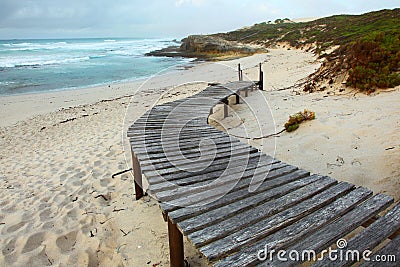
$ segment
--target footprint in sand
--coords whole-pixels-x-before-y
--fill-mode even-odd
[[[110,186],[114,186],[115,183],[113,179],[109,178],[104,178],[100,180],[100,184],[101,186],[106,188]]]
[[[53,261],[49,258],[46,252],[46,248],[44,246],[43,249],[36,255],[30,257],[28,262],[32,265],[30,266],[51,266],[53,265]]]
[[[7,244],[2,250],[2,254],[5,256],[9,255],[10,254],[15,251],[15,247],[16,241],[17,240],[14,239],[10,240]]]
[[[40,246],[44,240],[45,233],[44,232],[40,232],[34,234],[29,237],[24,247],[23,248],[22,253],[26,253],[31,251],[34,250]]]
[[[41,227],[42,230],[49,230],[54,228],[55,227],[54,222],[50,221],[48,222],[43,223],[43,225]]]
[[[21,222],[20,222],[9,227],[8,227],[6,231],[8,232],[6,233],[11,233],[16,231],[23,227],[23,226],[27,223],[23,221]]]
[[[50,215],[52,215],[51,208],[47,208],[45,209],[41,212],[40,213],[39,215],[40,219],[41,222],[45,222],[51,219],[52,219],[53,216]]]
[[[77,232],[78,231],[73,231],[65,235],[58,237],[56,241],[57,246],[58,246],[62,253],[64,253],[72,249],[76,242]]]

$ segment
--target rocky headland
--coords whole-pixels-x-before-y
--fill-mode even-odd
[[[258,53],[267,52],[266,48],[258,45],[241,43],[237,41],[229,41],[217,36],[209,35],[191,35],[181,40],[181,46],[172,46],[164,49],[153,51],[147,54],[149,56],[185,57],[202,59],[205,60],[211,60],[232,59],[252,55]]]

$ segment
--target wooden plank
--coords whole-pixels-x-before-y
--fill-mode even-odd
[[[180,173],[187,173],[190,175],[194,175],[202,173],[206,173],[211,171],[215,169],[226,169],[230,163],[231,164],[234,165],[236,162],[240,164],[242,162],[251,159],[249,158],[260,157],[260,153],[256,150],[252,149],[251,150],[243,154],[231,156],[232,157],[223,158],[214,160],[209,166],[198,165],[201,171],[192,171],[188,170],[188,171],[182,169],[176,166],[171,167],[171,168],[155,170],[149,170],[145,172],[146,176],[151,183],[155,183],[161,178],[162,181],[166,180],[166,177],[169,176]],[[193,170],[196,166],[192,166],[192,170]],[[158,178],[157,180],[154,178]]]
[[[154,158],[147,160],[141,161],[141,166],[150,165],[154,165],[159,163],[163,163],[171,161],[178,160],[184,155],[187,159],[191,159],[200,157],[201,156],[213,155],[217,151],[218,154],[222,154],[229,153],[232,151],[232,146],[228,145],[224,146],[222,146],[218,147],[216,151],[213,148],[203,149],[201,151],[198,149],[186,150],[184,154],[172,156],[168,154],[168,158]],[[243,147],[247,147],[248,145],[239,143],[233,147],[236,149],[242,149]]]
[[[181,207],[194,207],[207,204],[219,200],[223,196],[229,193],[244,189],[248,191],[249,184],[253,176],[245,178],[228,176],[218,180],[206,186],[197,187],[180,191],[178,191],[180,198],[176,198],[172,199],[166,196],[166,201],[161,200],[161,206],[164,210],[170,206]],[[287,179],[285,181],[282,177],[295,171],[297,168],[289,166],[265,174],[266,181],[264,183],[269,185],[272,189],[273,188],[291,181]],[[298,179],[298,177],[290,177],[293,179]],[[164,204],[168,204],[168,206],[164,206]]]
[[[360,226],[370,218],[374,216],[386,208],[392,203],[392,198],[383,195],[379,195],[369,200],[369,201],[346,214],[337,220],[313,233],[309,236],[295,244],[292,245],[285,250],[290,251],[301,251],[312,250],[319,253],[335,242]],[[294,263],[290,261],[286,262],[274,261],[269,263],[273,266],[290,266]],[[295,262],[299,265],[302,261],[300,260]]]
[[[235,164],[228,168],[220,169],[214,169],[210,171],[197,172],[196,174],[192,175],[186,175],[186,177],[181,178],[177,180],[173,179],[166,179],[162,178],[163,181],[160,181],[156,184],[152,183],[150,187],[150,192],[155,193],[166,191],[170,192],[180,186],[195,186],[206,185],[212,182],[217,179],[222,175],[241,175],[242,178],[251,177],[254,173],[263,171],[268,172],[272,168],[271,164],[263,163],[265,162],[259,163],[257,158],[252,158],[245,167],[240,164]],[[278,168],[286,166],[276,163],[275,167],[279,167]]]
[[[231,147],[233,149],[237,146],[243,144],[238,140],[233,140],[225,139],[227,140],[220,141],[217,146],[217,150],[221,148]],[[142,151],[137,151],[141,148],[135,145],[131,145],[133,149],[137,148],[138,150],[135,150],[136,154],[139,155],[145,155],[150,158],[153,158],[155,153],[147,155],[146,151],[145,151],[142,146]],[[183,151],[177,151],[180,152],[175,154],[179,155],[182,154],[193,153],[193,151],[200,151],[198,145],[197,147],[190,148],[192,147],[187,148]],[[210,147],[204,146],[203,145],[201,151],[215,150],[215,147],[209,146]]]
[[[243,158],[242,157],[231,159],[225,159],[225,163],[223,158],[219,163],[223,164],[213,164],[203,170],[194,172],[190,171],[182,171],[175,174],[175,173],[166,174],[162,176],[158,176],[150,177],[148,179],[152,185],[152,188],[154,188],[156,184],[168,182],[177,182],[181,181],[183,183],[193,183],[197,181],[205,181],[218,179],[222,175],[232,175],[237,174],[244,170],[246,175],[254,175],[255,170],[258,166],[262,167],[263,165],[267,166],[267,171],[269,168],[276,169],[281,168],[288,165],[276,163],[277,164],[273,166],[268,166],[277,162],[271,158],[268,160],[263,160],[269,157],[261,155],[257,153],[252,153],[248,159],[247,156],[244,156],[244,160],[247,160],[247,164],[243,164]],[[172,190],[166,193],[165,195],[172,194]]]
[[[132,145],[131,145],[133,150],[134,150],[137,155],[140,155],[140,153],[153,154],[165,154],[165,152],[171,152],[176,154],[178,148],[174,147],[168,147],[164,148],[161,146],[149,146],[139,147]],[[216,146],[220,145],[221,144],[239,142],[239,140],[224,138],[217,138],[213,140],[216,142]],[[181,150],[189,149],[198,147],[198,144],[188,143],[186,143],[179,147],[180,151]]]
[[[211,165],[203,171],[198,172],[195,174],[192,172],[181,172],[177,173],[165,174],[161,177],[160,176],[148,177],[147,178],[152,185],[154,185],[158,183],[162,183],[166,181],[172,181],[179,180],[185,178],[192,177],[195,179],[202,179],[198,176],[205,175],[211,179],[217,177],[218,177],[226,171],[229,173],[226,169],[227,165],[217,164],[219,165]],[[249,158],[247,164],[246,169],[253,169],[253,166],[261,165],[262,164],[267,165],[268,163],[264,164],[263,160],[269,157],[265,155],[261,155],[257,153],[252,153]],[[238,164],[235,166],[242,168],[242,164]],[[212,174],[213,172],[217,172],[216,174]],[[233,162],[236,162],[236,158]],[[205,179],[206,180],[209,178]]]
[[[241,175],[241,178],[251,178],[255,174],[260,173],[264,173],[281,168],[288,166],[272,159],[270,162],[266,161],[259,161],[257,157],[250,159],[246,165],[242,165],[240,161],[236,162],[239,164],[231,164],[230,168],[213,169],[209,172],[205,171],[203,172],[199,172],[193,175],[188,175],[175,181],[175,177],[161,182],[157,184],[152,183],[150,189],[152,193],[166,191],[170,192],[177,189],[180,186],[198,186],[207,185],[213,182],[217,179],[224,175],[224,176]]]
[[[176,118],[173,116],[169,116],[165,115],[163,116],[143,117],[141,117],[135,121],[132,125],[135,126],[141,126],[151,124],[156,124],[171,123],[169,124],[176,123],[181,123],[181,118]],[[187,118],[191,120],[189,121],[197,122],[199,123],[204,121],[204,118],[202,117],[198,117],[196,118]],[[201,112],[205,114],[208,112]]]
[[[162,176],[148,177],[148,180],[154,185],[161,182],[170,181],[181,180],[185,178],[200,179],[208,180],[208,178],[200,178],[201,175],[207,176],[213,172],[217,172],[216,177],[213,173],[209,178],[217,178],[224,173],[228,174],[232,173],[227,169],[228,165],[231,169],[236,168],[243,168],[250,171],[248,175],[254,175],[255,173],[254,169],[258,166],[267,166],[272,165],[270,169],[275,169],[282,168],[288,166],[288,165],[275,160],[268,156],[262,154],[256,153],[252,153],[247,160],[247,164],[243,164],[242,158],[235,158],[229,161],[228,160],[223,164],[212,164],[207,168],[201,171],[195,173],[191,172],[185,172],[166,174]],[[233,175],[238,172],[232,172]],[[264,172],[265,170],[259,170]]]
[[[206,125],[203,125],[199,122],[194,121],[190,122],[184,120],[187,120],[184,118],[179,122],[175,122],[175,123],[171,122],[163,123],[145,123],[137,125],[134,125],[133,131],[136,132],[143,132],[152,130],[163,129],[169,129],[174,130],[176,127],[177,131],[178,131],[185,128],[199,127],[203,127]]]
[[[230,146],[210,147],[193,148],[184,151],[185,153],[170,155],[170,153],[167,154],[168,157],[163,159],[155,159],[149,162],[143,162],[142,166],[145,165],[151,165],[155,168],[161,168],[165,167],[161,164],[173,163],[174,164],[179,164],[181,161],[184,162],[191,160],[200,160],[204,158],[214,157],[214,159],[227,157],[230,155],[241,153],[241,151],[247,151],[249,152],[254,150],[250,146],[241,143],[237,143],[234,147]]]
[[[167,158],[165,153],[149,154],[147,154],[143,152],[137,152],[138,158],[139,158],[141,163],[148,162],[148,161],[153,162],[153,160],[168,161],[170,161],[167,159],[169,158],[173,159],[175,158],[179,158],[183,156],[189,156],[198,157],[202,155],[202,153],[207,154],[216,151],[222,151],[228,149],[232,150],[231,144],[227,143],[221,143],[217,148],[217,149],[211,147],[207,148],[203,148],[200,150],[201,149],[195,147],[181,151],[168,152],[168,156],[168,158]]]
[[[210,134],[219,133],[223,135],[226,134],[214,128],[210,127],[206,127],[202,128],[198,128],[194,129],[190,128],[186,128],[182,129],[179,133],[182,137],[187,136],[189,136],[196,132],[203,135]],[[161,136],[157,133],[153,134],[146,134],[144,137],[143,133],[135,134],[131,133],[130,137],[129,135],[128,137],[132,138],[131,143],[140,142],[144,139],[156,139],[161,140]],[[173,132],[169,133],[164,133],[165,138],[174,137],[176,137],[177,132]]]
[[[142,130],[146,128],[146,127],[155,126],[165,125],[167,126],[178,125],[182,126],[187,125],[189,126],[194,125],[199,125],[203,124],[203,126],[207,126],[205,125],[204,124],[204,117],[196,118],[197,119],[186,117],[178,118],[174,118],[169,117],[165,118],[154,118],[156,119],[149,118],[141,122],[136,121],[132,126],[131,130],[129,131]],[[204,112],[204,113],[206,117],[208,112]],[[188,128],[190,127],[185,127]]]
[[[244,266],[253,265],[259,262],[257,256],[257,252],[267,247],[271,249],[279,250],[290,244],[299,240],[307,236],[311,233],[327,224],[344,215],[366,199],[373,193],[365,188],[357,188],[349,193],[323,208],[316,211],[275,233],[265,236],[266,232],[268,235],[268,228],[253,236],[245,234],[238,239],[237,243],[241,242],[246,244],[247,247],[241,248],[239,252],[220,261],[214,266]],[[199,249],[209,260],[218,260],[227,253],[220,253],[226,250],[221,246],[216,247],[212,243]],[[258,240],[259,234],[264,238],[254,243],[251,241]],[[228,247],[230,244],[226,244]]]
[[[195,138],[199,139],[200,137],[205,138],[207,138],[207,135],[219,135],[218,139],[225,140],[223,139],[236,140],[239,138],[231,137],[227,134],[209,133],[206,132],[202,134],[201,132],[196,136],[196,131],[185,133],[185,130],[181,130],[165,132],[165,135],[162,129],[161,130],[156,132],[152,131],[151,133],[147,134],[146,133],[142,134],[139,138],[135,138],[135,140],[132,140],[131,144],[136,146],[139,145],[146,145],[146,142],[162,141],[166,142],[171,141],[173,141],[180,137],[180,133],[182,133],[182,141],[186,140],[192,137]]]
[[[209,133],[210,134],[215,134],[219,133],[223,135],[225,135],[225,133],[221,132],[214,128],[206,127],[202,127],[204,128],[198,128],[194,129],[190,128],[185,128],[181,129],[178,133],[176,132],[163,133],[163,137],[168,138],[176,138],[179,136],[185,137],[186,136],[191,136],[195,133],[198,133],[204,135]],[[143,133],[133,134],[128,137],[132,138],[131,143],[135,143],[139,141],[139,142],[145,140],[151,140],[155,139],[157,140],[161,140],[160,132],[155,132],[157,133],[146,133],[146,135],[143,135]]]
[[[209,92],[205,91],[196,96],[201,97],[202,97],[206,98],[210,100],[215,100],[216,102],[218,101],[223,98],[226,97],[232,93],[227,91],[221,92],[223,91],[217,92]],[[215,102],[211,102],[210,104],[214,104]]]
[[[134,128],[130,134],[130,138],[132,138],[134,142],[138,140],[143,140],[146,136],[146,138],[157,137],[161,138],[161,134],[166,134],[164,135],[168,136],[169,132],[162,128],[155,129],[155,128],[149,129],[151,128],[145,129],[138,129]],[[179,128],[173,129],[169,129],[169,131],[173,131],[175,134],[180,131],[186,131],[189,129],[193,131],[193,132],[197,130],[199,131],[204,129],[208,129],[211,127],[207,125],[203,125],[199,124],[200,125],[193,125],[189,127]]]
[[[211,203],[203,203],[199,202],[199,206],[179,208],[178,210],[176,206],[161,203],[161,207],[164,211],[168,213],[169,217],[175,222],[179,222],[188,218],[190,218],[206,212],[229,204],[234,202],[243,200],[255,194],[267,191],[279,186],[283,184],[288,183],[308,177],[312,180],[320,177],[318,176],[309,176],[309,172],[302,170],[298,170],[294,172],[283,176],[273,181],[274,183],[270,182],[264,183],[255,191],[250,193],[247,186],[243,186],[240,190],[230,192],[220,199]]]
[[[183,120],[180,124],[174,123],[176,124],[159,124],[149,125],[135,126],[134,131],[138,133],[142,133],[146,134],[147,132],[156,131],[162,132],[162,130],[169,130],[174,131],[172,130],[178,131],[182,130],[184,128],[204,128],[204,125],[203,125],[199,123],[184,123],[184,121]]]
[[[178,124],[182,123],[182,118],[185,118],[185,121],[192,124],[204,122],[204,116],[207,116],[209,109],[208,105],[203,105],[202,109],[205,109],[201,111],[196,110],[196,116],[193,117],[189,116],[193,114],[194,113],[185,111],[186,112],[181,114],[177,113],[163,114],[162,116],[158,114],[156,115],[150,115],[146,117],[141,117],[136,120],[132,125],[140,128],[147,125],[166,124],[178,123]],[[198,109],[198,106],[193,106],[192,109],[194,108]]]
[[[180,136],[178,131],[175,136],[165,136],[163,135],[158,138],[147,138],[146,136],[142,142],[131,143],[134,145],[141,145],[150,146],[148,145],[165,147],[178,146],[176,145],[182,146],[191,142],[194,143],[198,143],[208,141],[212,141],[212,143],[216,143],[216,140],[235,140],[238,138],[230,138],[226,135],[218,133],[208,133],[203,135],[200,133],[198,134],[192,133],[189,135],[184,135]]]
[[[156,133],[152,133],[148,134],[144,133],[140,133],[137,138],[132,139],[130,143],[135,144],[140,144],[154,142],[162,142],[160,141],[166,142],[175,140],[179,139],[183,141],[190,138],[194,138],[198,139],[205,138],[209,138],[212,136],[227,137],[227,134],[209,129],[210,128],[196,129],[192,129],[188,132],[185,127],[185,129],[172,130],[166,132],[160,131]]]
[[[399,266],[400,258],[400,235],[391,240],[387,245],[386,245],[381,249],[374,253],[370,256],[371,261],[366,261],[358,267],[374,267],[378,265],[380,266],[378,267],[397,267]],[[385,258],[385,261],[382,261],[383,257]]]
[[[212,169],[212,171],[208,171],[192,173],[192,175],[186,175],[186,177],[180,177],[180,179],[176,179],[176,177],[172,177],[172,179],[162,177],[156,183],[152,179],[149,189],[151,192],[153,194],[164,191],[169,191],[174,189],[180,186],[186,186],[193,185],[197,186],[209,183],[211,179],[212,180],[216,179],[222,175],[230,175],[239,174],[243,171],[244,167],[240,164],[231,164],[231,167],[227,168],[219,169]],[[271,170],[271,165],[276,163],[275,168],[287,166],[283,164],[278,166],[279,161],[271,159],[271,163],[264,161],[259,161],[258,158],[253,158],[249,160],[242,177],[251,176],[256,172],[255,169],[257,168],[258,172],[262,171],[267,172]]]
[[[358,260],[352,257],[341,259],[334,261],[328,258],[326,258],[314,265],[315,267],[320,266],[335,266],[339,267],[344,266],[350,266],[355,263],[362,258],[362,253],[367,250],[371,251],[378,245],[391,235],[397,231],[400,227],[400,203],[387,213],[361,232],[347,242],[347,244],[343,250],[345,254],[347,250],[348,251],[356,251],[360,252]],[[400,251],[400,247],[396,249]]]
[[[136,152],[140,152],[145,150],[148,151],[161,151],[159,150],[167,151],[180,149],[181,150],[189,148],[198,147],[204,149],[208,147],[216,147],[219,143],[223,144],[230,140],[231,144],[239,141],[232,141],[236,139],[230,139],[225,136],[217,135],[216,136],[204,137],[200,139],[196,138],[190,139],[189,138],[185,139],[164,139],[163,142],[154,142],[154,140],[151,142],[147,142],[145,141],[141,143],[131,144],[131,145],[135,150]]]
[[[159,143],[162,141],[171,139],[173,140],[179,137],[179,138],[183,140],[187,139],[192,138],[194,133],[197,133],[197,138],[205,138],[213,136],[218,136],[223,137],[221,136],[227,135],[226,134],[215,129],[214,129],[206,128],[208,129],[195,130],[187,131],[186,129],[182,129],[182,130],[178,132],[166,133],[161,136],[159,134],[155,135],[155,134],[151,135],[141,136],[138,138],[136,138],[129,143],[136,144],[142,144],[143,142],[150,143]]]
[[[196,247],[203,246],[227,235],[243,227],[247,227],[260,220],[270,215],[295,204],[314,195],[336,183],[332,178],[315,177],[302,179],[286,184],[282,185],[271,190],[250,196],[243,201],[234,202],[183,221],[178,223],[178,227],[189,237],[191,241]],[[317,185],[314,179],[317,179]]]
[[[157,199],[162,202],[168,202],[172,204],[178,204],[178,206],[186,206],[194,204],[197,202],[202,200],[202,198],[206,199],[210,197],[217,196],[228,193],[230,190],[234,189],[236,185],[242,185],[243,183],[250,184],[252,177],[248,179],[242,179],[241,175],[221,175],[215,180],[205,185],[190,187],[180,187],[176,189],[161,192],[156,194]],[[271,171],[265,175],[265,179],[273,179],[288,173],[295,171],[297,168],[293,166],[288,166],[275,170]],[[245,172],[245,165],[242,170]]]
[[[136,132],[138,133],[142,133],[146,128],[146,126],[145,125],[141,125],[137,126],[134,124],[129,128],[128,133],[129,134],[131,134]],[[190,126],[202,126],[202,128],[206,128],[213,129],[212,126],[205,124],[204,123],[204,122],[197,121],[196,120],[197,124],[193,124]],[[185,127],[182,129],[186,130],[190,130],[192,128],[190,127]],[[181,118],[179,118],[179,121],[183,119]],[[164,118],[161,120],[165,120]]]
[[[163,163],[155,163],[151,165],[141,167],[143,171],[148,171],[153,170],[158,171],[162,169],[177,168],[185,168],[186,165],[189,169],[193,169],[193,165],[198,165],[203,163],[206,164],[219,164],[215,161],[228,158],[232,158],[243,155],[248,155],[258,151],[248,146],[241,146],[237,149],[232,150],[222,153],[217,150],[211,151],[215,153],[209,153],[205,154],[201,152],[201,156],[193,159],[190,159],[183,155],[175,160],[167,156],[168,161]]]
[[[141,117],[132,124],[131,129],[133,129],[136,127],[141,128],[144,126],[153,124],[174,123],[172,122],[181,123],[185,121],[192,124],[200,123],[204,123],[204,116],[207,116],[208,108],[204,107],[202,111],[197,112],[194,114],[191,112],[185,111],[185,113],[177,114],[179,113],[172,113],[173,109],[170,113],[166,112],[161,114],[160,113],[156,114],[150,114],[145,117]],[[190,117],[190,115],[195,115],[197,116]]]

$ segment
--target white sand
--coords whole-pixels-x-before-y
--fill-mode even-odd
[[[271,56],[270,60],[264,67],[267,90],[288,87],[317,68],[312,55],[298,51],[272,50],[270,56],[260,55],[221,64],[205,63],[188,70],[160,76],[148,81],[138,93],[140,83],[116,84],[107,87],[64,92],[6,97],[0,97],[1,115],[0,142],[0,266],[41,266],[53,264],[63,266],[118,266],[169,266],[169,256],[167,226],[155,201],[149,197],[134,202],[131,173],[127,173],[111,178],[112,174],[128,168],[122,142],[123,129],[149,108],[164,92],[169,91],[162,101],[170,100],[192,94],[204,88],[207,82],[224,82],[236,80],[236,66],[239,61],[251,79],[257,79],[257,64]],[[385,192],[399,199],[399,152],[400,146],[398,133],[400,117],[398,103],[400,95],[399,90],[373,96],[355,95],[323,97],[324,93],[299,96],[289,90],[262,93],[267,97],[278,131],[289,115],[307,107],[317,112],[317,120],[302,125],[294,134],[284,133],[278,138],[266,139],[263,149],[270,149],[272,140],[277,140],[276,157],[308,170],[370,187],[380,192]],[[244,104],[233,107],[237,114],[220,122],[230,128],[242,123],[239,118],[243,118],[249,134],[255,136],[259,134]],[[185,241],[185,254],[193,267],[205,264],[190,244]],[[247,100],[258,105],[263,99],[254,91]],[[134,95],[129,110],[129,118],[125,119],[125,114],[131,98],[123,95]],[[262,133],[275,130],[271,125],[263,124]],[[259,110],[254,109],[258,117],[269,112],[266,108]],[[179,86],[184,82],[203,81],[189,86]],[[231,130],[235,134],[242,134],[238,127]],[[261,141],[251,141],[256,145],[261,145]],[[219,120],[217,112],[213,117]],[[119,98],[111,101],[98,101]]]

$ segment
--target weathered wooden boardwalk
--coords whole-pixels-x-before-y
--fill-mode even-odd
[[[255,86],[250,82],[237,82],[224,85],[211,86],[199,93],[188,98],[153,107],[134,123],[128,131],[132,150],[137,200],[142,196],[142,172],[148,180],[150,193],[156,197],[168,224],[170,247],[171,266],[184,266],[183,235],[215,266],[286,266],[299,264],[308,258],[289,256],[289,252],[313,251],[318,253],[329,248],[335,249],[338,239],[346,244],[342,248],[361,251],[371,250],[370,262],[365,261],[362,266],[379,266],[374,255],[395,255],[397,262],[386,262],[384,266],[400,266],[400,236],[396,235],[400,227],[400,204],[393,208],[383,216],[378,215],[393,203],[393,199],[383,194],[374,195],[370,190],[324,176],[314,175],[271,157],[227,134],[219,131],[207,124],[208,117],[214,106],[223,102],[226,115],[229,96],[236,96],[236,101]],[[348,266],[355,263],[356,259],[343,258],[334,262],[325,257],[323,261],[316,261],[316,266]],[[287,251],[286,255],[277,255],[279,250]],[[357,230],[356,234],[349,238],[348,234]]]

